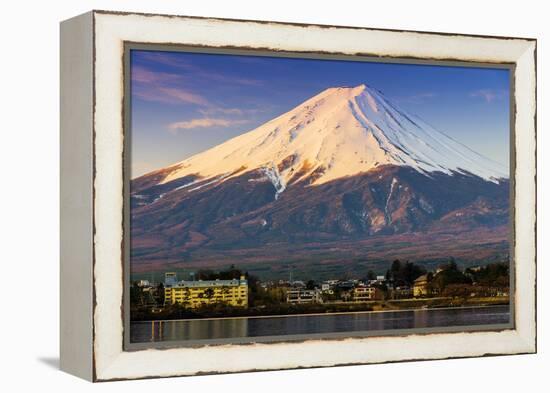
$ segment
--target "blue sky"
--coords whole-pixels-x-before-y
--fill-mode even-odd
[[[131,50],[132,178],[179,161],[242,133],[248,131],[285,112],[328,87],[357,85],[364,83],[382,91],[386,97],[404,109],[419,116],[436,128],[484,155],[504,165],[509,166],[509,70],[497,69],[325,60],[292,59],[288,58]]]

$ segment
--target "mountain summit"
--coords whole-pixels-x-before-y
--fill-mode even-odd
[[[424,174],[435,172],[471,174],[493,182],[506,177],[506,169],[435,129],[417,117],[407,113],[392,103],[378,90],[362,84],[355,87],[338,87],[326,89],[288,112],[254,129],[165,169],[161,184],[190,175],[202,178],[225,178],[239,172],[261,168],[280,183],[279,187],[314,175],[313,184],[322,184],[332,180],[361,173],[383,165],[408,166]]]

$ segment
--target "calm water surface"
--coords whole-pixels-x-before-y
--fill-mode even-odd
[[[400,329],[507,324],[510,320],[510,310],[508,305],[482,307],[410,310],[383,312],[374,312],[328,315],[311,315],[276,317],[255,317],[231,319],[189,320],[165,321],[131,322],[130,331],[130,342],[135,343],[160,342],[179,340],[193,340],[239,338],[270,336],[374,331]]]

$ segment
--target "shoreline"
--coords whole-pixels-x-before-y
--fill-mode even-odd
[[[159,319],[137,320],[131,320],[130,323],[172,322],[208,321],[225,320],[259,319],[276,318],[303,317],[333,316],[342,315],[376,314],[394,312],[403,312],[418,311],[437,310],[470,309],[487,308],[507,306],[510,307],[510,302],[494,302],[494,304],[487,304],[453,305],[429,307],[417,307],[373,310],[353,311],[327,312],[323,313],[316,312],[312,313],[282,314],[264,315],[237,316],[217,317],[206,317],[171,319]],[[398,302],[405,301],[413,302],[419,300],[437,300],[438,298],[430,299],[408,299],[394,300]]]

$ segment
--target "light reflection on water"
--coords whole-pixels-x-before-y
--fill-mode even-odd
[[[189,340],[219,339],[270,336],[350,332],[442,327],[505,324],[510,321],[510,314],[509,305],[498,306],[446,309],[425,309],[401,311],[357,313],[348,314],[250,318],[170,321],[132,322],[130,328],[130,342],[135,343]]]

